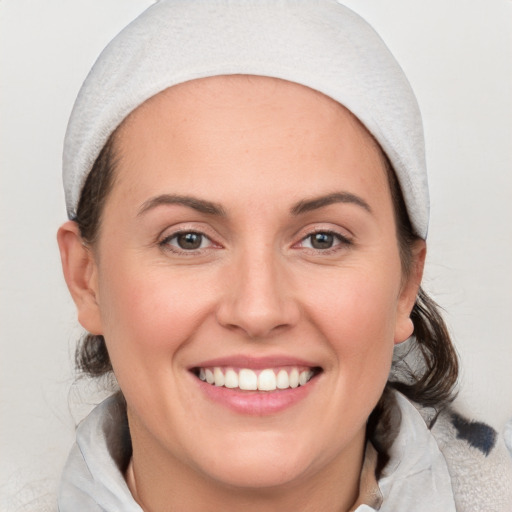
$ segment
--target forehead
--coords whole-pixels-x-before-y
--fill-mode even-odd
[[[192,111],[207,111],[217,114],[222,111],[234,119],[239,114],[238,120],[244,125],[243,120],[247,111],[260,110],[262,120],[269,116],[266,106],[276,112],[283,112],[293,110],[296,117],[301,119],[306,125],[314,123],[314,118],[323,118],[324,122],[329,117],[343,118],[345,124],[350,125],[360,136],[358,141],[380,151],[380,146],[353,114],[339,103],[320,92],[300,84],[272,77],[248,75],[222,75],[188,81],[169,88],[154,96],[135,109],[124,121],[118,131],[121,133],[134,124],[155,121],[173,121],[177,126],[177,121],[187,120],[179,116]],[[175,115],[169,117],[170,113]]]
[[[207,183],[211,192],[225,179],[231,188],[236,186],[241,190],[249,184],[265,183],[277,173],[290,183],[281,191],[294,195],[305,195],[304,187],[314,188],[311,193],[322,194],[342,176],[352,173],[352,180],[380,185],[380,191],[387,190],[382,151],[364,126],[343,106],[321,93],[301,85],[274,78],[239,75],[200,79],[174,86],[153,97],[138,108],[124,121],[116,136],[116,148],[120,154],[119,178],[123,181],[126,173],[138,187],[150,178],[153,185],[193,187]]]
[[[340,104],[323,94],[306,86],[274,77],[235,74],[214,76],[188,81],[173,86],[150,98],[134,111],[136,113],[152,107],[154,103],[161,101],[162,97],[184,100],[188,98],[200,105],[210,108],[216,106],[220,108],[237,104],[241,107],[246,107],[248,103],[278,98],[283,99],[280,94],[308,96],[311,102],[315,98],[320,101],[328,101],[333,107]]]

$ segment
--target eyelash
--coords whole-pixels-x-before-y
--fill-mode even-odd
[[[353,241],[349,238],[335,231],[331,230],[322,229],[318,229],[309,233],[299,241],[301,245],[308,239],[312,240],[312,237],[319,234],[332,236],[337,242],[331,247],[323,249],[319,249],[312,247],[304,247],[305,249],[324,254],[329,254],[337,251],[343,248],[347,248],[353,245]]]
[[[191,230],[180,230],[167,236],[158,243],[159,247],[178,254],[187,255],[193,255],[199,252],[211,249],[216,244],[207,235],[199,231]],[[299,243],[294,245],[295,248],[297,245],[302,246],[306,240],[312,241],[312,237],[316,235],[325,235],[332,236],[337,243],[330,247],[322,249],[311,247],[302,247],[309,251],[318,252],[324,254],[328,254],[353,245],[353,241],[347,237],[335,231],[319,229],[309,233],[301,239]],[[195,235],[201,237],[200,247],[189,249],[188,250],[169,243],[182,235]],[[207,247],[201,247],[206,240],[211,245]]]
[[[214,245],[214,243],[208,236],[203,233],[199,231],[191,230],[180,230],[182,231],[175,232],[167,236],[158,243],[159,246],[165,250],[173,252],[179,254],[193,255],[200,251],[211,249],[213,247],[200,247],[193,249],[184,249],[170,243],[173,239],[176,239],[182,235],[196,235],[201,237],[201,246],[204,241],[208,241],[210,244]]]

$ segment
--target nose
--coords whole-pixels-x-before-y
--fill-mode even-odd
[[[300,308],[294,296],[293,280],[285,261],[273,255],[271,250],[263,250],[256,254],[248,248],[226,271],[226,281],[222,300],[217,309],[217,321],[226,328],[243,332],[249,339],[262,339],[266,338],[295,325],[300,317]]]

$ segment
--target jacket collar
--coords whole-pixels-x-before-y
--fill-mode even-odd
[[[77,429],[76,442],[68,458],[61,481],[58,500],[60,512],[73,512],[77,510],[84,512],[143,512],[130,493],[123,475],[131,455],[125,407],[119,396],[112,396],[96,407]],[[450,478],[445,460],[420,414],[412,404],[400,393],[394,392],[394,404],[389,404],[399,429],[389,449],[389,460],[382,472],[377,489],[368,487],[364,490],[373,498],[356,508],[354,512],[395,512],[399,510],[410,510],[416,512],[429,512],[436,510],[456,512]],[[382,499],[381,505],[378,498],[380,492]]]

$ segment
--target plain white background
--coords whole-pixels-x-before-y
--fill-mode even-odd
[[[61,274],[55,234],[59,224],[66,220],[60,177],[62,143],[67,119],[79,86],[100,50],[119,30],[147,6],[151,0],[5,0],[0,3],[0,359],[0,510],[51,510],[56,481],[74,436],[74,425],[100,396],[88,382],[74,383],[73,360],[74,343],[81,333]],[[346,0],[346,4],[367,18],[384,38],[404,68],[416,92],[424,117],[432,201],[432,214],[425,286],[443,307],[462,362],[460,405],[502,430],[505,420],[512,415],[512,239],[510,221],[512,214],[512,2],[508,0]]]

